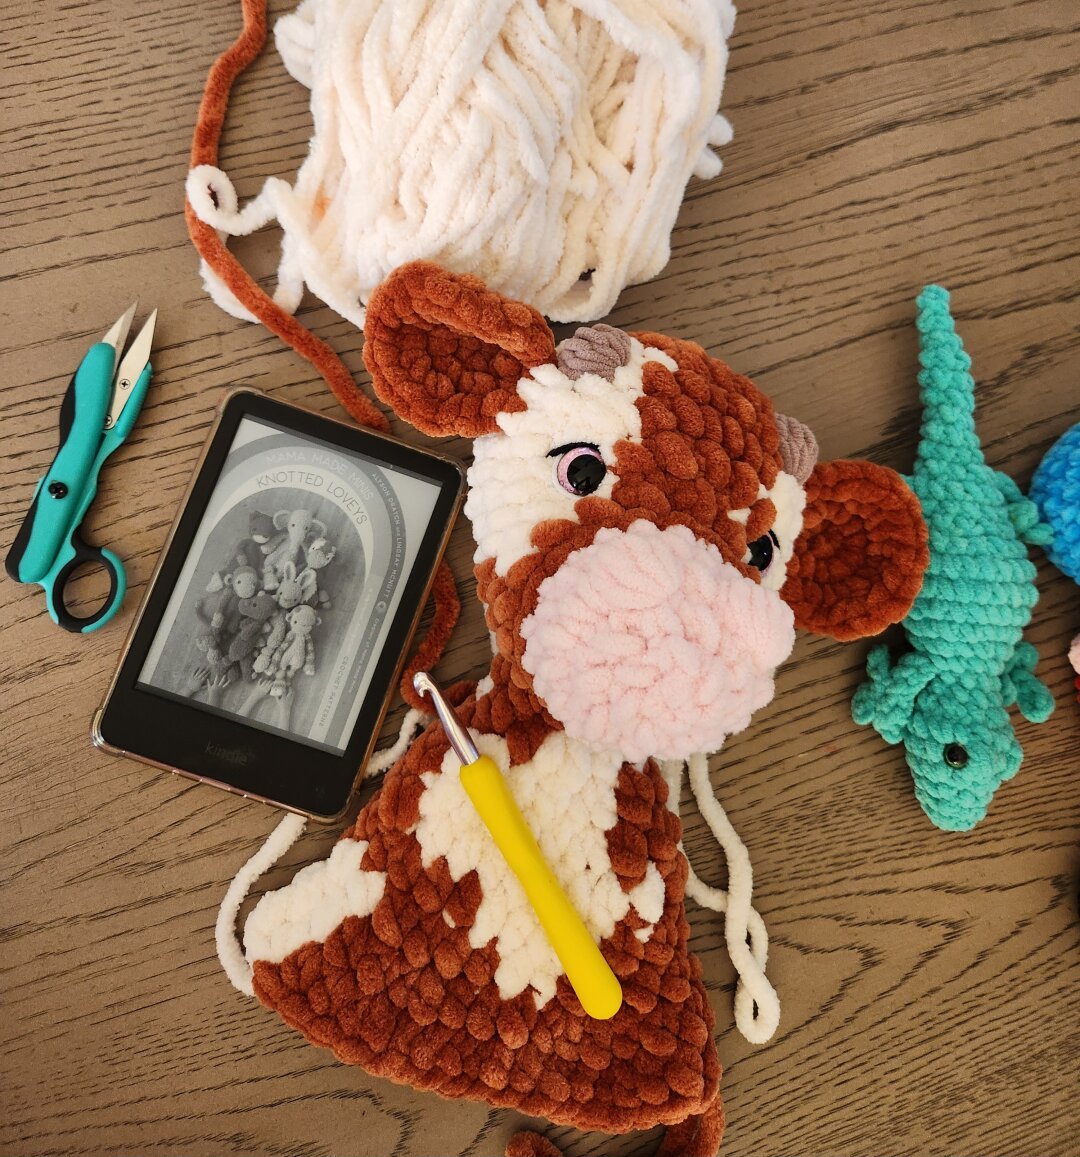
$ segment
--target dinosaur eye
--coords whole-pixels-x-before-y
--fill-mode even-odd
[[[779,546],[778,540],[774,532],[770,530],[767,534],[760,537],[749,544],[745,563],[763,573],[768,569],[773,559],[775,549]]]
[[[945,761],[951,768],[960,769],[967,765],[969,758],[969,754],[965,747],[958,743],[953,743],[945,746],[943,753]]]
[[[606,474],[607,469],[598,448],[592,444],[578,443],[559,447],[549,453],[549,457],[559,456],[556,468],[556,476],[560,486],[569,493],[578,496],[584,496],[594,493],[600,486]]]

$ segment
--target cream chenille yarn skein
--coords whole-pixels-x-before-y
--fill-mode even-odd
[[[727,0],[424,0],[307,0],[275,25],[276,44],[290,73],[310,89],[315,135],[294,185],[275,177],[241,210],[229,177],[212,165],[199,165],[188,174],[187,196],[198,218],[229,235],[247,234],[277,219],[284,233],[275,301],[293,313],[306,286],[344,317],[362,326],[367,295],[398,265],[422,257],[480,276],[491,288],[527,300],[556,321],[590,321],[610,311],[622,287],[654,277],[669,259],[671,232],[688,178],[715,176],[722,165],[710,148],[730,141],[731,128],[718,111],[735,9]],[[203,276],[212,297],[235,317],[253,318],[204,261]]]

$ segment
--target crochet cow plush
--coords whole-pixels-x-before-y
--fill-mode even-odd
[[[624,1004],[611,1021],[585,1015],[520,888],[463,792],[456,762],[438,725],[417,737],[328,858],[261,900],[245,926],[245,945],[257,996],[314,1041],[376,1074],[452,1097],[480,1099],[586,1129],[616,1132],[667,1124],[664,1154],[715,1154],[723,1127],[713,1021],[699,963],[689,952],[684,897],[688,872],[677,814],[658,762],[715,750],[773,695],[773,669],[789,655],[797,626],[845,640],[876,632],[907,613],[927,563],[926,534],[917,502],[895,472],[866,462],[816,463],[817,446],[806,428],[778,414],[754,384],[688,341],[594,325],[557,346],[538,312],[430,264],[399,268],[370,299],[364,355],[380,397],[422,432],[475,438],[467,507],[476,539],[476,574],[494,650],[490,672],[458,707],[480,751],[495,758],[550,864],[622,984]],[[515,1153],[549,1152],[546,1141],[513,1141]]]

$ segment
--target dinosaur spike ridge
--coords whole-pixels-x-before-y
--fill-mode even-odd
[[[937,285],[927,285],[917,299],[917,314],[916,323],[920,338],[920,363],[923,368],[919,375],[919,383],[924,389],[945,388],[959,386],[967,393],[973,393],[974,383],[970,373],[971,361],[956,330],[949,306],[950,296],[947,290]]]
[[[918,376],[924,413],[922,432],[924,441],[951,445],[956,458],[980,463],[984,460],[974,425],[974,380],[970,372],[972,361],[965,351],[949,308],[950,295],[942,286],[928,284],[916,300],[916,323],[919,335],[921,369]]]

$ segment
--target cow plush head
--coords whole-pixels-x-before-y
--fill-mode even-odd
[[[715,750],[773,696],[773,670],[790,654],[796,626],[844,640],[875,633],[907,614],[928,561],[926,532],[917,501],[896,472],[864,461],[818,462],[814,436],[798,422],[780,415],[752,382],[689,341],[598,325],[584,328],[558,346],[537,310],[489,291],[477,279],[418,262],[398,269],[370,299],[364,356],[377,392],[401,417],[426,433],[475,438],[467,511],[475,532],[478,587],[510,701],[589,745],[639,763],[650,755],[669,760]]]

